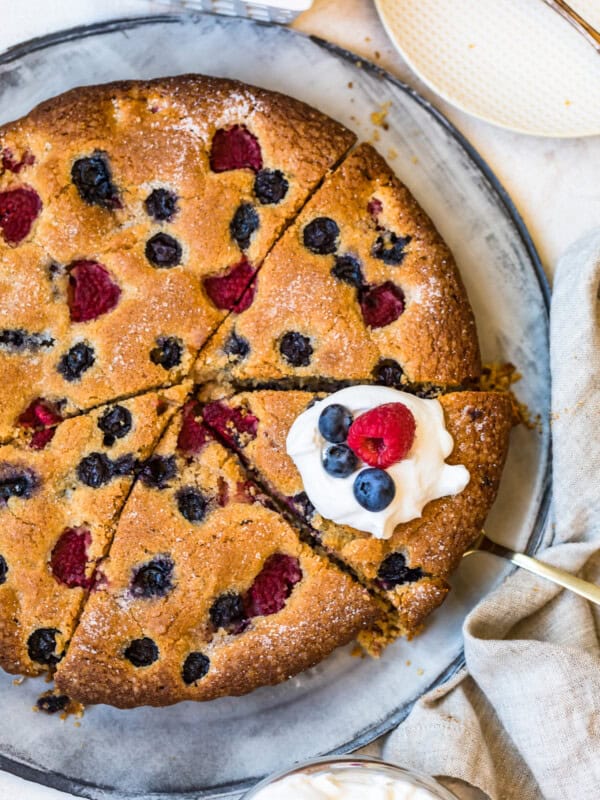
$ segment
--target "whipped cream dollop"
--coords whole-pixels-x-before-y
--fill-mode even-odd
[[[355,768],[334,773],[326,772],[309,775],[305,774],[290,775],[262,789],[256,796],[256,800],[434,800],[435,795],[423,788],[413,784],[408,780],[398,779],[376,774]]]
[[[377,538],[386,539],[391,537],[397,525],[420,517],[426,504],[437,498],[460,493],[469,484],[470,474],[464,465],[446,465],[445,460],[453,450],[454,442],[446,428],[442,406],[437,399],[424,399],[388,387],[360,385],[341,390],[316,403],[297,417],[289,431],[286,444],[288,453],[300,472],[306,494],[319,514],[327,519],[370,533]],[[385,469],[394,482],[395,494],[390,504],[381,511],[370,511],[360,505],[354,496],[353,485],[359,471],[369,466],[361,462],[356,472],[344,478],[334,477],[325,470],[322,461],[323,451],[328,444],[319,432],[319,418],[323,410],[331,404],[340,404],[349,410],[355,419],[364,412],[386,403],[403,403],[412,412],[416,425],[414,441],[406,457]]]

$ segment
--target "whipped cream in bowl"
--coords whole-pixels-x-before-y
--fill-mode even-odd
[[[300,473],[307,496],[320,515],[339,524],[347,525],[382,539],[390,538],[396,526],[421,516],[424,507],[433,500],[462,492],[471,478],[465,466],[444,463],[454,448],[453,438],[446,428],[442,406],[437,399],[424,399],[392,388],[368,385],[360,385],[342,389],[317,402],[297,417],[290,429],[286,440],[287,451]],[[327,440],[320,431],[319,422],[326,408],[335,405],[350,413],[352,423],[365,414],[388,404],[402,404],[412,414],[414,435],[407,453],[383,469],[375,470],[372,465],[361,460],[359,447],[354,453],[348,453],[348,444],[335,439],[341,447],[335,454],[346,452],[356,465],[351,472],[340,477],[326,468],[324,462],[334,440]],[[377,481],[370,509],[360,500],[360,485],[365,478]],[[388,435],[394,435],[393,426]]]
[[[412,771],[374,759],[359,757],[341,757],[330,759],[318,759],[288,772],[276,775],[257,785],[243,800],[457,800],[454,796],[433,779]]]

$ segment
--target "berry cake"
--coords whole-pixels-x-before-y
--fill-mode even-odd
[[[347,575],[312,552],[251,481],[233,455],[217,442],[196,416],[193,402],[171,426],[152,457],[163,465],[159,481],[139,480],[120,519],[109,558],[101,565],[102,575],[85,609],[65,659],[57,666],[56,679],[59,690],[86,703],[109,703],[122,707],[169,704],[182,700],[202,700],[245,693],[263,684],[276,683],[314,664],[378,618],[377,602]]]
[[[480,359],[473,315],[451,254],[419,206],[371,146],[361,145],[328,177],[270,253],[256,279],[255,297],[250,307],[233,313],[201,354],[195,371],[198,382],[226,379],[255,386],[284,378],[365,382],[375,380],[392,386],[407,383],[461,385],[479,377]]]
[[[115,523],[137,473],[143,477],[153,469],[151,453],[165,426],[185,396],[186,385],[182,385],[99,408],[90,413],[62,421],[59,413],[43,401],[35,401],[21,418],[22,437],[0,447],[0,665],[9,672],[32,675],[48,670],[59,661],[70,638],[85,597],[98,578],[97,565],[109,548]]]
[[[187,76],[181,78],[78,89],[44,103],[24,119],[0,129],[0,419],[0,440],[11,435],[16,417],[40,394],[63,403],[66,414],[116,398],[179,380],[188,372],[196,352],[230,309],[246,307],[252,300],[251,278],[276,238],[326,173],[354,143],[354,134],[301,102],[229,81]]]
[[[479,532],[497,491],[513,417],[510,395],[479,390],[481,367],[474,317],[452,255],[425,213],[375,150],[338,123],[299,101],[234,81],[192,75],[76,89],[40,105],[24,118],[0,128],[0,665],[10,673],[54,675],[60,693],[41,697],[38,707],[55,712],[76,701],[130,707],[237,695],[287,679],[355,638],[373,655],[397,635],[413,636],[448,592],[448,577]],[[376,398],[366,409],[335,401],[354,392]],[[314,508],[324,486],[334,507],[330,514]],[[353,504],[349,516],[339,516],[340,497]],[[292,445],[299,429],[307,454]]]
[[[496,495],[508,445],[508,436],[513,423],[512,403],[508,394],[470,391],[450,393],[440,397],[447,429],[454,440],[454,448],[447,463],[464,465],[470,473],[470,482],[458,495],[442,497],[427,504],[421,516],[396,526],[390,539],[379,539],[346,525],[339,525],[317,514],[305,492],[301,476],[286,450],[286,440],[293,422],[320,396],[304,391],[259,390],[242,393],[208,403],[202,410],[203,418],[219,438],[238,453],[257,480],[286,508],[308,527],[319,544],[345,564],[376,593],[382,592],[399,612],[398,624],[405,635],[412,636],[422,627],[423,620],[444,598],[448,590],[447,577],[457,566],[462,554],[478,536]]]

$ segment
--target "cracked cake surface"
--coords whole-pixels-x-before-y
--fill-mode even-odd
[[[513,418],[509,395],[475,391],[482,367],[472,309],[451,253],[418,203],[374,149],[340,124],[297,100],[230,80],[188,75],[81,88],[44,102],[24,118],[0,128],[0,666],[12,673],[55,675],[60,694],[39,702],[56,710],[72,701],[132,707],[244,694],[261,685],[277,683],[313,665],[355,637],[375,656],[397,635],[414,635],[448,592],[447,578],[479,531],[496,493]],[[463,493],[431,501],[418,519],[399,525],[390,540],[381,540],[316,515],[284,443],[291,424],[309,403],[348,384],[378,384],[439,398],[455,447],[447,462],[467,465],[472,477]]]

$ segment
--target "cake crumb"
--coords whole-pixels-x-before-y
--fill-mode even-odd
[[[378,127],[382,127],[385,131],[389,129],[389,125],[387,122],[387,116],[389,112],[391,105],[391,101],[387,101],[381,105],[379,111],[373,112],[371,113],[370,117],[373,124]]]
[[[391,147],[388,150],[388,159],[393,160],[397,158],[398,154],[398,153],[395,148]]]
[[[349,81],[347,85],[349,89],[352,89],[353,87],[353,82],[351,81]]]
[[[418,668],[416,672],[416,673],[418,676],[422,676],[424,673],[424,669],[422,668]]]

